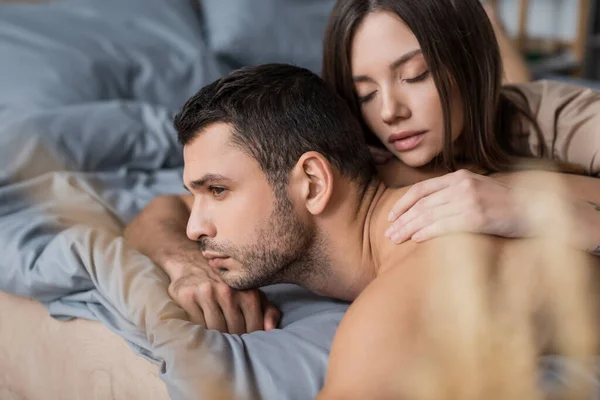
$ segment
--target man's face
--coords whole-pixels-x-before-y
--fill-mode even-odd
[[[285,190],[280,190],[275,193],[256,161],[229,142],[232,129],[229,124],[217,123],[208,126],[194,139],[184,147],[184,184],[195,197],[187,229],[187,236],[192,240],[199,241],[204,255],[209,261],[209,265],[219,273],[225,283],[237,289],[249,289],[280,282],[295,282],[303,270],[304,257],[308,254],[315,237],[314,229],[301,221]]]

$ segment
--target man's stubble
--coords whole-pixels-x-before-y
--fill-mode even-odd
[[[202,250],[209,250],[224,254],[240,262],[242,266],[241,272],[224,270],[220,272],[222,280],[233,288],[239,290],[254,289],[273,284],[282,283],[291,283],[310,288],[320,284],[327,277],[329,266],[325,249],[326,238],[316,227],[307,225],[299,218],[285,189],[275,189],[276,199],[273,211],[266,221],[258,225],[253,235],[255,239],[253,244],[241,247],[225,243],[218,243],[206,238],[201,241]]]

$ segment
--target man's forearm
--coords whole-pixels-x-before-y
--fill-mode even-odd
[[[151,201],[148,205],[126,228],[124,232],[124,237],[130,245],[150,258],[163,269],[172,280],[180,274],[181,265],[202,264],[204,259],[197,243],[188,239],[186,235],[186,227],[190,212],[188,207],[179,196],[160,196]]]

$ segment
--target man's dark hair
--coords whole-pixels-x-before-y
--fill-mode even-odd
[[[320,152],[343,175],[358,183],[361,189],[365,188],[374,176],[375,170],[360,124],[342,98],[335,94],[317,75],[306,69],[284,64],[268,64],[260,66],[241,68],[203,88],[187,102],[175,118],[175,125],[180,143],[184,146],[192,141],[204,128],[214,123],[229,123],[233,128],[231,141],[257,161],[273,187],[281,188],[287,185],[289,173],[303,153],[310,151]]]

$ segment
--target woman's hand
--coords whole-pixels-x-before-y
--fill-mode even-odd
[[[488,177],[476,174],[466,170],[459,171],[420,182],[412,186],[406,193],[393,207],[388,218],[392,224],[385,235],[397,244],[410,239],[420,242],[434,237],[457,232],[469,232],[489,234],[507,237],[527,237],[533,234],[529,221],[527,203],[536,192],[510,187]]]

